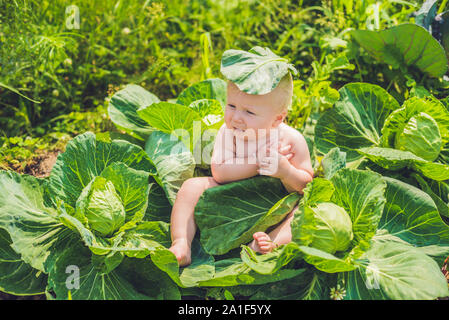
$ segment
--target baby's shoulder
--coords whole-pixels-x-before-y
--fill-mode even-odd
[[[310,154],[306,139],[304,137],[299,131],[285,124],[282,129],[284,133],[284,144],[288,144],[291,145],[290,153],[293,153],[293,157],[290,160],[290,162],[295,168],[305,170],[313,176],[313,170],[310,158]]]
[[[281,134],[281,136],[285,144],[291,144],[293,148],[294,147],[303,148],[305,145],[307,148],[307,143],[303,135],[297,130],[291,127],[284,123],[282,123],[279,127]]]

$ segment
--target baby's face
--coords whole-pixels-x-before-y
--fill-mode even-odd
[[[228,82],[227,103],[224,115],[225,124],[228,129],[234,130],[235,135],[243,137],[247,139],[252,139],[269,132],[269,130],[277,127],[285,117],[286,112],[281,112],[278,103],[278,93],[274,91],[264,95],[251,95],[241,91],[238,88],[234,83]]]

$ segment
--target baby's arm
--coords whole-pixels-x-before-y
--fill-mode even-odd
[[[217,134],[212,157],[211,168],[212,175],[216,182],[222,184],[244,179],[258,175],[258,167],[256,159],[240,158],[236,158],[234,150],[234,137],[231,131],[226,129],[225,125],[223,125]]]
[[[258,175],[258,168],[257,164],[248,164],[225,163],[217,165],[212,165],[212,175],[217,183],[223,184],[248,178]],[[247,157],[243,161],[248,162]]]
[[[297,130],[291,129],[293,130],[286,130],[286,144],[291,146],[290,153],[293,155],[289,161],[286,157],[271,149],[270,157],[265,158],[260,165],[262,172],[266,172],[263,168],[268,168],[275,163],[276,171],[267,175],[279,178],[289,193],[296,191],[302,194],[302,191],[307,184],[313,179],[313,169],[311,163],[310,156],[307,144],[303,136]],[[273,161],[273,157],[276,157],[275,161]]]

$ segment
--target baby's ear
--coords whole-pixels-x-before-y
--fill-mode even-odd
[[[277,115],[276,116],[275,121],[274,121],[272,126],[275,127],[276,127],[281,123],[283,122],[286,117],[288,112],[287,110],[283,110],[282,112]]]

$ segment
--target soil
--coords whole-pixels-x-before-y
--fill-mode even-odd
[[[24,168],[24,173],[32,175],[36,177],[41,178],[48,177],[56,161],[57,157],[61,151],[59,150],[49,152],[40,154],[33,158],[31,162]]]

